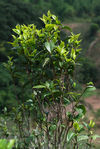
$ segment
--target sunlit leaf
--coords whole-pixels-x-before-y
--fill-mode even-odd
[[[43,67],[45,67],[46,63],[47,65],[50,60],[50,58],[45,58],[43,65]]]
[[[67,137],[67,141],[69,142],[75,135],[75,133],[71,131],[69,131]]]
[[[51,53],[55,46],[53,41],[49,41],[51,42],[45,42],[45,46],[47,50]]]
[[[71,33],[72,29],[68,26],[62,26],[62,29],[66,29],[70,31]]]
[[[78,105],[77,108],[77,110],[81,112],[82,112],[83,115],[85,115],[86,111],[86,109],[84,105]],[[82,111],[80,111],[80,110],[81,110]]]
[[[92,138],[93,140],[97,140],[95,139],[100,138],[100,135],[93,135]]]
[[[33,88],[38,89],[46,88],[46,86],[42,85],[36,85],[38,86],[34,86]]]
[[[81,135],[79,136],[78,137],[78,141],[88,140],[86,139],[90,138],[86,135]]]

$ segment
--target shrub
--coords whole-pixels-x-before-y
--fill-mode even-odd
[[[92,147],[92,140],[96,139],[91,131],[95,124],[92,120],[88,125],[82,120],[86,112],[85,106],[81,102],[81,98],[84,93],[91,90],[95,89],[92,82],[88,83],[86,89],[81,93],[76,92],[76,84],[74,76],[74,72],[78,62],[77,57],[80,52],[80,45],[79,34],[75,35],[71,32],[70,36],[66,37],[66,43],[62,40],[60,34],[62,29],[72,30],[67,26],[63,26],[56,16],[52,14],[48,10],[47,17],[45,14],[41,19],[44,23],[44,28],[38,30],[34,24],[27,25],[17,25],[13,31],[17,34],[13,36],[13,42],[11,43],[14,48],[15,53],[15,57],[9,57],[8,63],[6,66],[11,74],[15,92],[17,102],[19,103],[19,107],[13,107],[11,114],[16,128],[16,136],[19,140],[19,148],[36,148],[40,149],[45,148],[52,149],[52,148],[56,149],[75,148],[82,148],[86,146],[86,148]],[[18,85],[21,90],[16,90]],[[85,129],[87,130],[85,133]],[[83,134],[80,133],[83,132]]]

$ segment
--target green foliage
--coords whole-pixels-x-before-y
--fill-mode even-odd
[[[89,32],[89,36],[93,36],[96,35],[99,29],[99,28],[98,24],[92,23],[94,24],[91,24]]]
[[[100,4],[99,0],[97,0],[93,2],[93,9],[95,16],[100,16]]]
[[[13,145],[14,147],[14,142],[16,141],[12,140],[8,141],[5,139],[1,139],[0,142],[0,149],[12,149]]]
[[[9,3],[9,0],[4,1],[2,0],[0,2],[0,29],[1,27],[0,32],[0,39],[6,41],[10,40],[11,38],[11,31],[13,27],[17,24],[24,24],[22,23],[26,24],[33,23],[38,24],[38,21],[37,16],[40,16],[39,11],[36,12],[36,9],[30,4],[29,3],[27,4],[20,1],[19,2],[15,0],[11,0]]]
[[[86,88],[82,93],[77,93],[76,88],[76,84],[74,76],[75,69],[77,65],[78,61],[78,57],[81,51],[80,46],[79,34],[76,35],[71,32],[69,36],[66,34],[66,42],[62,41],[61,34],[62,29],[72,30],[68,26],[63,26],[56,16],[52,14],[49,10],[46,17],[44,14],[41,19],[44,23],[44,27],[38,30],[34,24],[27,25],[17,25],[15,29],[13,29],[14,32],[12,44],[14,50],[13,57],[8,57],[8,63],[4,65],[9,71],[12,77],[12,81],[14,85],[15,95],[16,99],[19,104],[17,107],[13,107],[11,112],[9,114],[11,115],[12,121],[15,125],[17,144],[17,148],[46,148],[65,149],[66,147],[71,145],[72,148],[81,148],[82,143],[87,147],[92,147],[92,141],[91,137],[94,137],[90,130],[94,127],[94,122],[90,121],[89,125],[83,123],[83,119],[85,115],[86,111],[85,107],[81,102],[81,98],[85,92],[89,89],[89,91],[94,89],[93,83],[88,83]],[[88,131],[85,132],[85,127],[87,126]],[[12,134],[8,135],[14,135],[12,130]],[[81,142],[85,140],[85,143]],[[80,134],[83,133],[84,135]]]

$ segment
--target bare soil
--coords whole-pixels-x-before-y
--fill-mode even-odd
[[[99,97],[95,95],[96,96],[89,97],[85,99],[86,103],[90,105],[93,109],[94,113],[95,112],[99,109],[100,109],[100,97]]]

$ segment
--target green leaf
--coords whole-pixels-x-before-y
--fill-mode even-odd
[[[94,86],[91,85],[87,86],[87,87],[85,91],[85,92],[89,92],[97,90],[96,89]]]
[[[52,18],[55,20],[58,18],[54,15],[52,15]]]
[[[12,149],[13,145],[14,147],[14,143],[15,141],[14,140],[10,140],[8,144],[7,149]]]
[[[76,131],[80,131],[80,127],[78,122],[77,121],[73,123],[74,128]]]
[[[0,149],[12,149],[12,148],[14,145],[15,141],[12,139],[8,141],[5,139],[0,139]]]
[[[70,100],[64,97],[64,104],[66,105],[70,104]]]
[[[90,120],[89,126],[92,128],[94,127],[95,123],[93,120]]]
[[[61,40],[60,47],[60,48],[64,48],[65,47],[65,43],[62,41]]]
[[[50,89],[48,88],[50,88],[50,84],[47,80],[45,83],[46,88]]]
[[[68,26],[62,26],[62,29],[66,29],[70,31],[71,33],[72,31],[72,29]]]
[[[20,35],[20,30],[18,29],[12,29],[16,34]]]
[[[6,149],[7,147],[7,140],[5,139],[0,139],[0,149]]]
[[[44,22],[45,25],[47,22],[47,15],[46,17],[43,13],[43,18],[39,18]]]
[[[87,123],[83,122],[84,126],[88,129],[90,129],[90,127]]]
[[[53,29],[55,25],[53,24],[47,24],[45,25],[46,29],[50,30],[49,31]]]
[[[93,135],[92,138],[93,140],[97,140],[95,139],[100,138],[100,135]]]
[[[87,86],[94,86],[93,82],[89,82],[88,84],[87,82]]]
[[[51,125],[49,129],[52,131],[56,130],[57,125],[56,127],[56,125]]]
[[[86,109],[84,105],[78,105],[77,108],[78,111],[81,112],[84,116],[86,112]]]
[[[52,15],[50,11],[51,10],[48,10],[47,14],[50,18]]]
[[[67,137],[67,142],[69,142],[75,135],[75,133],[71,131],[69,131]]]
[[[51,95],[51,91],[50,93],[46,93],[43,95],[43,99],[44,98]]]
[[[46,49],[51,53],[51,51],[50,42],[46,42],[45,45]]]
[[[76,82],[75,83],[74,81],[72,85],[74,89],[76,86]]]
[[[96,90],[95,86],[92,85],[88,85],[85,89],[82,95],[83,96],[85,96],[90,93]]]
[[[36,85],[38,86],[34,86],[33,88],[38,89],[46,88],[46,86],[42,85]]]
[[[75,61],[76,57],[75,50],[72,48],[71,52],[71,56]]]
[[[86,135],[80,135],[82,136],[78,136],[78,141],[87,140],[89,137]]]
[[[43,67],[45,67],[46,63],[47,65],[50,60],[50,58],[45,58],[43,65]]]
[[[47,50],[51,53],[55,46],[53,41],[49,41],[51,42],[45,42],[45,46]]]
[[[86,86],[85,92],[90,92],[96,90],[95,86],[94,86],[93,82],[89,82],[88,84],[87,82],[87,88]]]
[[[78,120],[84,116],[86,112],[85,106],[83,105],[79,105],[76,107],[76,111],[79,113],[73,118],[76,120]]]

